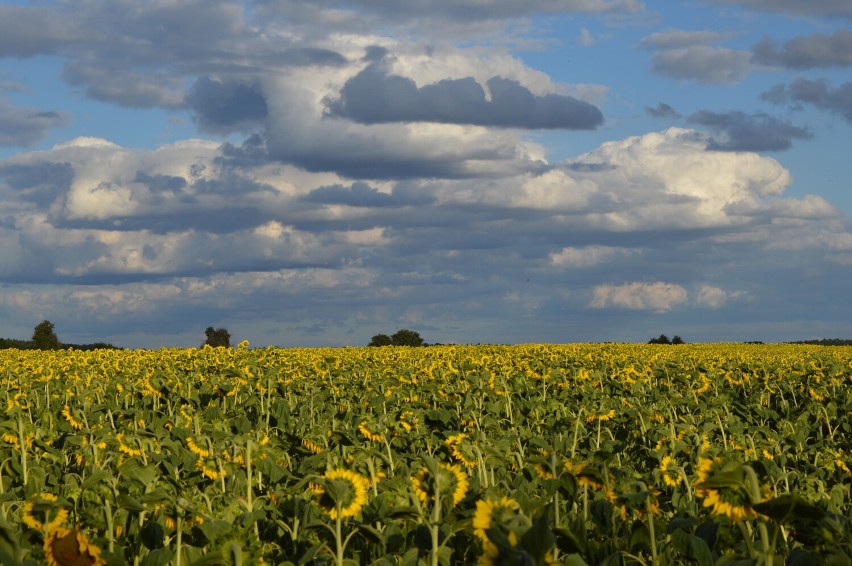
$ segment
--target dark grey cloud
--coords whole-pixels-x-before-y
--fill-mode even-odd
[[[194,114],[197,124],[202,131],[221,133],[251,130],[261,126],[268,113],[266,101],[258,82],[246,82],[239,80],[227,80],[203,75],[196,80],[186,97],[186,103]]]
[[[835,67],[847,67],[852,66],[852,31],[846,30],[837,30],[832,35],[817,34],[792,38],[780,45],[772,39],[765,37],[753,47],[754,61],[758,63],[794,69],[801,69]]]
[[[14,106],[0,98],[0,146],[30,146],[44,139],[48,134],[51,128],[63,127],[68,125],[71,120],[71,115],[65,112],[49,111]]]
[[[761,98],[775,104],[781,104],[790,103],[794,105],[809,104],[820,109],[841,115],[852,124],[852,82],[846,82],[835,88],[826,80],[821,79],[817,80],[799,79],[788,85],[777,85],[762,94]]]
[[[791,148],[793,139],[809,139],[813,136],[808,129],[796,126],[763,113],[749,114],[737,111],[720,113],[704,110],[688,116],[688,122],[708,127],[719,135],[712,137],[707,149],[727,151],[781,151]]]
[[[837,16],[852,20],[852,4],[846,0],[821,0],[817,1],[787,0],[715,0],[718,4],[731,5],[737,5],[755,10],[801,16]]]
[[[71,164],[46,161],[29,164],[10,164],[0,165],[0,178],[8,187],[14,191],[17,198],[43,206],[46,206],[53,202],[70,187],[73,179],[73,169]]]
[[[302,17],[309,17],[312,10],[335,8],[341,11],[351,11],[358,15],[369,16],[385,22],[410,22],[415,19],[420,20],[441,20],[457,23],[469,23],[516,18],[539,14],[548,14],[571,13],[586,14],[629,13],[641,11],[644,7],[643,3],[637,0],[530,0],[523,2],[511,0],[356,0],[342,4],[336,0],[321,0],[308,4],[299,0],[281,0],[274,6],[280,11],[285,10],[289,13],[293,10]]]
[[[569,96],[553,94],[537,96],[516,81],[500,77],[493,77],[486,82],[492,98],[487,100],[484,88],[471,77],[460,79],[447,79],[418,88],[413,80],[400,76],[387,74],[380,64],[371,64],[344,85],[339,98],[328,103],[328,111],[332,116],[344,117],[360,123],[368,124],[421,121],[530,129],[593,129],[603,123],[603,115],[596,106]]]
[[[271,59],[279,64],[297,67],[318,66],[340,66],[345,64],[348,60],[338,52],[327,49],[312,47],[298,47],[284,50],[278,54],[274,55]]]
[[[390,194],[382,192],[363,182],[356,182],[348,187],[341,185],[324,186],[313,190],[304,197],[305,201],[314,203],[327,204],[339,204],[356,207],[374,208],[395,207],[430,204],[435,199],[429,195],[420,195],[410,192],[399,191],[395,188]]]
[[[681,117],[681,114],[668,104],[661,102],[655,107],[646,107],[645,109],[646,113],[655,118],[672,118],[676,119]]]
[[[73,27],[69,27],[69,22],[58,12],[48,8],[0,5],[0,56],[27,57],[38,55],[54,54],[60,47],[74,38]]]

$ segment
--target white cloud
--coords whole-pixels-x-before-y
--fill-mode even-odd
[[[724,290],[720,288],[705,284],[704,284],[699,287],[696,298],[693,300],[700,306],[708,308],[715,309],[723,307],[729,298],[729,294]]]
[[[582,268],[595,266],[611,260],[616,257],[632,253],[630,249],[594,245],[596,246],[576,247],[566,247],[557,252],[549,254],[548,259],[550,264],[557,267],[570,268]]]
[[[648,283],[640,282],[634,282],[621,285],[601,285],[593,288],[593,299],[588,305],[593,308],[619,308],[635,310],[650,310],[658,312],[665,312],[679,305],[687,302],[687,291],[681,285],[661,282]]]

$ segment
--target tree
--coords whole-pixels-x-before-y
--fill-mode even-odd
[[[400,329],[390,337],[393,345],[402,346],[411,346],[415,347],[424,345],[424,340],[418,332],[407,329]]]
[[[371,340],[368,346],[409,346],[416,347],[425,345],[424,340],[418,332],[407,329],[401,329],[392,335],[380,334],[374,335]]]
[[[667,344],[665,345],[671,344],[671,343],[667,336],[663,334],[656,338],[653,338],[647,343],[652,344]]]
[[[206,340],[204,344],[214,347],[230,347],[230,333],[224,328],[214,329],[212,326],[207,328],[205,332],[206,336]]]
[[[388,346],[393,344],[392,339],[388,335],[384,334],[378,334],[373,336],[369,345],[370,346],[378,347],[379,346]]]
[[[685,344],[685,343],[681,337],[677,335],[676,335],[672,338],[671,343],[673,345],[678,345]]]
[[[61,347],[61,344],[54,330],[54,324],[47,320],[44,320],[34,328],[32,339],[33,348],[41,350],[46,350],[57,349]]]

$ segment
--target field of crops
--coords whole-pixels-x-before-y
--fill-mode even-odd
[[[401,347],[328,349],[251,349],[244,343],[239,348],[167,349],[156,351],[0,351],[0,564],[336,564],[518,564],[852,564],[852,347],[741,345],[564,345]]]

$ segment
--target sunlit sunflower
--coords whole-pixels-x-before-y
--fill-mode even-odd
[[[23,505],[22,510],[22,521],[30,528],[36,530],[46,530],[51,531],[61,526],[67,519],[69,514],[68,510],[56,504],[58,499],[55,495],[47,493],[40,493],[34,499],[26,501]]]
[[[720,458],[714,459],[700,458],[697,470],[697,481],[695,485],[695,492],[697,496],[703,498],[703,506],[710,508],[714,515],[726,517],[733,522],[737,522],[756,517],[756,514],[751,507],[751,501],[744,489],[739,489],[734,486],[719,488],[708,488],[703,484],[717,472],[721,471],[725,464]]]
[[[48,566],[104,566],[105,562],[101,557],[101,550],[88,540],[84,533],[75,528],[69,529],[60,527],[50,531],[44,542],[44,551]]]
[[[468,475],[464,472],[458,464],[451,464],[439,463],[437,477],[433,476],[425,467],[411,478],[414,493],[424,505],[430,505],[435,498],[435,493],[451,494],[453,506],[457,505],[464,499],[469,487]]]
[[[323,477],[324,483],[313,483],[311,488],[315,495],[320,508],[332,519],[352,517],[356,516],[367,502],[367,495],[370,484],[368,479],[353,471],[340,468],[328,471]]]

